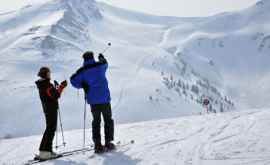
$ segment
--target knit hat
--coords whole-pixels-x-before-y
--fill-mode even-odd
[[[94,59],[94,53],[92,51],[88,51],[84,53],[82,57],[83,57],[84,60],[89,60]]]
[[[38,73],[38,76],[42,78],[47,78],[47,75],[49,71],[50,73],[50,69],[47,67],[44,67],[40,68],[40,69]]]

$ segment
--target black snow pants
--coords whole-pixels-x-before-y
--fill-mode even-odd
[[[100,135],[101,127],[101,115],[103,116],[104,124],[105,143],[108,143],[114,140],[114,120],[112,119],[112,115],[111,104],[109,103],[107,104],[103,104],[91,105],[91,110],[93,118],[92,125],[92,138],[95,144],[101,144],[101,133]]]
[[[56,108],[50,108],[45,105],[43,105],[43,110],[45,115],[46,121],[46,129],[43,135],[43,137],[40,146],[39,150],[41,151],[45,151],[52,152],[53,141],[57,127],[57,115],[58,109]]]

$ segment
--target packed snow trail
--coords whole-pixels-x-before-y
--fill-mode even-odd
[[[116,131],[116,141],[127,142],[132,139],[135,139],[135,144],[125,146],[115,152],[102,155],[95,155],[90,152],[43,163],[44,164],[76,164],[115,165],[213,165],[266,165],[270,164],[270,134],[268,130],[270,129],[270,111],[266,110],[258,111],[240,112],[195,116],[131,124],[121,125],[117,126]],[[0,141],[0,164],[21,164],[32,158],[37,151],[39,143],[41,137],[37,136],[5,140]],[[80,148],[82,144],[81,130],[66,132],[68,146],[66,149],[62,148],[62,152]],[[90,145],[90,129],[87,135]]]

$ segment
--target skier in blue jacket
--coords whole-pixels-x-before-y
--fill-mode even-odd
[[[111,150],[115,149],[115,145],[111,142],[114,140],[114,122],[112,118],[111,103],[110,91],[108,85],[108,81],[106,77],[106,72],[108,68],[108,64],[107,61],[102,54],[99,54],[98,61],[95,61],[93,52],[87,52],[83,54],[84,63],[83,66],[79,69],[77,71],[70,79],[72,86],[78,89],[83,88],[85,93],[88,104],[90,104],[93,118],[92,125],[92,138],[95,144],[95,153],[101,153],[107,150]],[[105,123],[104,127],[105,135],[105,146],[102,145],[101,140],[100,130],[101,118],[102,114]]]

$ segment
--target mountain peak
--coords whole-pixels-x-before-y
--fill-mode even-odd
[[[63,8],[68,11],[66,12],[71,12],[73,16],[77,17],[77,16],[81,17],[86,20],[88,21],[91,19],[95,18],[99,19],[102,17],[100,13],[95,0],[59,0],[61,5],[63,5]]]
[[[87,7],[95,5],[96,1],[94,0],[59,0],[60,3],[63,4],[70,6],[85,6]]]

